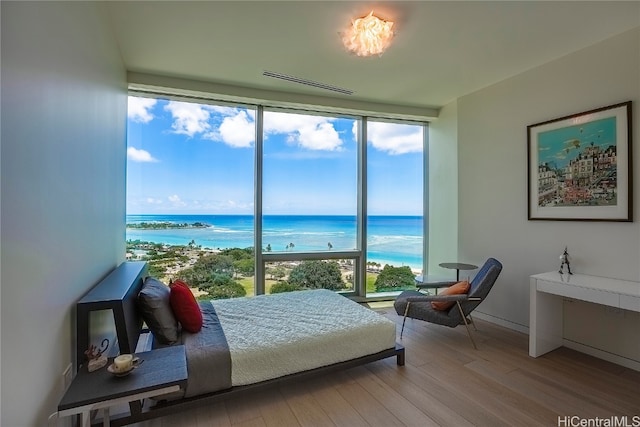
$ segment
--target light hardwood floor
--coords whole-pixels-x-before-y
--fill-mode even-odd
[[[640,372],[635,371],[567,349],[562,348],[536,359],[528,357],[528,336],[479,320],[474,336],[479,349],[473,349],[463,326],[453,329],[408,319],[403,339],[399,340],[399,333],[402,320],[391,308],[378,310],[398,324],[398,340],[406,347],[406,366],[396,367],[395,358],[380,361],[327,376],[276,388],[138,424],[137,427],[292,426],[492,426],[554,426],[571,424],[559,424],[559,417],[578,416],[575,420],[627,416],[628,425],[640,426]]]

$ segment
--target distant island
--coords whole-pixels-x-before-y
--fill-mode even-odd
[[[188,223],[179,223],[164,221],[166,222],[151,222],[129,223],[126,224],[126,227],[130,229],[146,229],[150,230],[171,229],[180,229],[203,228],[207,228],[211,225],[204,223],[200,222]]]

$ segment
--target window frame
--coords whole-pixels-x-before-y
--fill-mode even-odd
[[[255,262],[254,291],[256,295],[265,294],[266,264],[271,262],[340,259],[354,259],[354,290],[340,293],[357,301],[372,301],[388,299],[394,295],[388,293],[372,296],[366,295],[367,211],[367,123],[371,121],[422,126],[423,138],[423,209],[422,213],[423,223],[422,271],[427,273],[429,248],[428,240],[429,206],[428,166],[429,162],[429,122],[410,119],[405,120],[352,113],[332,111],[326,108],[310,106],[290,107],[273,106],[265,102],[248,102],[244,100],[237,102],[216,99],[214,95],[210,97],[206,96],[175,94],[152,91],[129,89],[128,96],[153,98],[236,108],[244,108],[255,112],[254,180],[254,254]],[[266,252],[262,251],[263,243],[262,228],[264,137],[264,111],[269,111],[352,119],[357,121],[357,186],[356,241],[357,249],[340,251],[286,252]]]

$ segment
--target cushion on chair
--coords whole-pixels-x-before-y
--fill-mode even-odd
[[[469,281],[461,281],[445,289],[438,294],[441,295],[455,295],[464,294],[468,293],[470,286]],[[448,311],[456,303],[452,301],[432,301],[431,304],[434,309],[440,311]]]

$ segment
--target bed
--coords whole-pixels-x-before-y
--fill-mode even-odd
[[[404,348],[395,342],[396,326],[393,321],[336,293],[326,290],[310,290],[271,295],[198,302],[204,323],[200,332],[192,333],[182,330],[173,345],[184,345],[187,357],[188,382],[184,391],[161,399],[151,408],[132,407],[131,414],[119,419],[112,419],[112,425],[123,425],[160,416],[207,401],[220,400],[243,392],[363,364],[389,357],[396,357],[398,365],[404,365]],[[118,274],[121,300],[106,297],[100,283],[88,293],[101,295],[113,305],[118,340],[121,353],[134,352],[143,326],[138,299],[146,281],[146,263],[124,263],[115,270],[124,269],[130,271],[128,275]],[[78,351],[86,344],[86,340],[78,336]],[[88,307],[78,310],[78,323],[83,322],[84,317],[79,314]],[[83,332],[90,330],[83,326]]]

